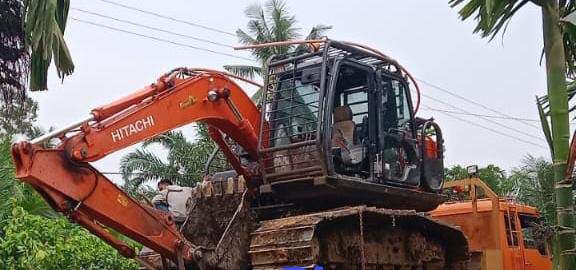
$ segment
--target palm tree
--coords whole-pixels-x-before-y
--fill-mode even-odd
[[[515,14],[529,3],[533,4],[541,8],[543,21],[544,57],[546,61],[547,81],[547,91],[549,99],[551,130],[545,130],[545,133],[549,134],[555,183],[555,196],[558,208],[556,212],[558,224],[557,245],[559,252],[557,260],[559,269],[563,270],[576,269],[575,253],[574,208],[572,185],[571,177],[567,177],[566,171],[569,148],[569,134],[568,97],[566,86],[566,77],[573,77],[575,72],[574,63],[576,52],[576,48],[573,43],[576,39],[576,30],[574,26],[561,20],[576,9],[575,1],[559,0],[449,0],[452,7],[465,3],[460,9],[459,14],[463,20],[473,17],[477,22],[476,32],[480,32],[483,37],[493,38],[499,33],[505,31],[508,24]],[[548,126],[547,118],[543,117],[542,121],[544,129]]]
[[[543,158],[537,158],[528,154],[523,160],[521,166],[512,170],[507,180],[514,184],[514,188],[515,198],[519,201],[528,205],[537,207],[541,215],[545,220],[547,224],[552,225],[556,224],[555,219],[555,210],[556,206],[554,196],[554,177],[552,164]]]
[[[125,182],[125,190],[132,192],[140,188],[144,184],[154,182],[164,178],[168,178],[179,184],[191,186],[203,178],[204,166],[215,146],[209,137],[205,125],[199,125],[197,141],[188,142],[181,132],[170,132],[151,139],[145,142],[141,148],[124,156],[121,162],[121,168]],[[269,0],[264,7],[260,5],[252,5],[245,10],[249,20],[246,31],[239,28],[236,32],[240,42],[247,45],[289,40],[299,38],[298,28],[295,27],[296,21],[295,17],[288,14],[286,3],[280,0]],[[283,46],[279,47],[263,48],[250,50],[260,65],[259,66],[239,65],[228,65],[223,67],[228,71],[236,75],[252,79],[256,76],[262,76],[264,63],[272,55],[292,52],[296,50],[298,46]],[[156,155],[145,148],[152,144],[159,144],[168,150],[168,159],[164,161]],[[306,39],[319,39],[331,26],[318,25],[312,28]],[[219,160],[217,167],[227,167],[224,160]],[[254,95],[253,99],[258,100],[260,91]]]
[[[520,167],[513,169],[507,181],[513,182],[515,198],[522,203],[536,207],[545,221],[541,229],[550,245],[556,261],[557,254],[559,253],[558,249],[558,245],[554,244],[553,232],[556,227],[557,222],[556,217],[556,202],[554,194],[554,177],[553,164],[543,158],[537,158],[529,155],[524,158]]]
[[[263,6],[256,4],[248,7],[245,12],[246,16],[250,19],[247,25],[247,30],[238,29],[236,32],[239,42],[245,45],[252,45],[296,39],[301,37],[295,25],[297,21],[295,16],[289,14],[286,2],[281,0],[270,0]],[[299,47],[294,45],[281,46],[251,49],[251,53],[260,65],[259,66],[241,65],[227,65],[223,68],[236,75],[251,79],[257,76],[262,76],[264,71],[264,66],[270,57],[277,54],[283,54],[295,51]],[[317,39],[323,36],[332,26],[318,25],[312,28],[305,39]],[[254,95],[253,99],[258,100],[260,95],[260,90]]]
[[[204,167],[214,147],[214,145],[207,133],[207,129],[205,125],[199,125],[197,139],[193,142],[188,141],[180,131],[172,131],[150,139],[144,142],[141,149],[138,149],[124,156],[121,161],[121,170],[125,183],[123,188],[129,192],[147,190],[143,185],[156,182],[162,179],[170,179],[173,183],[185,186],[193,186],[204,178]],[[147,149],[148,146],[158,144],[164,147],[168,151],[166,161]]]

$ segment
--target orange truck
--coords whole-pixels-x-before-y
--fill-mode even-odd
[[[552,269],[551,253],[541,229],[542,227],[537,208],[521,204],[505,198],[500,197],[473,173],[470,178],[456,181],[445,182],[444,190],[455,199],[441,205],[436,209],[430,212],[431,217],[458,227],[464,232],[469,242],[471,257],[470,270],[548,270]]]

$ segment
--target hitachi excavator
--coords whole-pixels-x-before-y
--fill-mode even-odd
[[[409,83],[409,73],[394,60],[366,46],[325,39],[318,45],[289,54],[273,56],[267,63],[260,105],[256,105],[238,85],[231,74],[202,69],[179,68],[165,74],[154,83],[122,99],[92,110],[90,116],[68,126],[35,139],[14,144],[12,150],[17,177],[30,185],[55,209],[109,243],[126,257],[136,257],[134,249],[110,234],[108,229],[113,229],[154,250],[181,269],[363,269],[400,269],[453,270],[468,269],[469,255],[465,235],[455,228],[433,220],[420,213],[431,210],[443,202],[443,140],[440,128],[433,120],[416,118]],[[179,231],[169,215],[135,201],[90,164],[126,147],[193,122],[202,122],[208,126],[210,136],[218,147],[206,168],[211,180],[199,183],[189,206],[189,216]],[[213,168],[217,156],[224,157],[231,170]],[[56,147],[48,147],[45,142],[56,138],[61,141]]]

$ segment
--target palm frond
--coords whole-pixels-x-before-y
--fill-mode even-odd
[[[172,131],[170,131],[163,134],[150,138],[146,140],[142,143],[142,147],[145,148],[153,144],[159,144],[166,148],[167,149],[171,149],[174,145],[176,140],[182,139],[180,138],[183,137],[181,133]]]
[[[301,37],[300,29],[295,26],[297,22],[296,17],[290,14],[286,4],[287,2],[283,0],[268,0],[263,8],[261,5],[252,5],[246,9],[246,14],[249,19],[246,30],[238,29],[236,32],[239,42],[245,45],[253,45],[272,42],[291,40]],[[302,48],[301,46],[287,45],[285,46],[280,46],[259,48],[250,50],[252,54],[263,66],[269,58],[274,55],[283,54],[297,51]],[[308,39],[315,39],[324,35],[332,27],[323,25],[314,26],[306,37]]]
[[[262,74],[262,69],[261,67],[246,65],[226,65],[222,67],[227,71],[237,76],[238,76],[249,79],[254,79],[255,76],[261,76]]]
[[[254,34],[259,42],[265,41],[269,41],[273,40],[273,36],[268,25],[266,18],[265,11],[261,5],[257,4],[250,6],[246,9],[245,14],[250,20],[248,23],[248,28],[250,32]]]
[[[24,23],[26,35],[32,50],[31,56],[30,79],[30,89],[33,91],[47,89],[47,75],[48,69],[53,58],[58,75],[61,79],[73,73],[74,69],[74,65],[69,50],[63,37],[70,3],[69,0],[27,0],[25,5],[26,13]]]
[[[484,37],[490,37],[491,40],[501,31],[506,29],[506,24],[513,18],[514,14],[530,1],[528,0],[470,0],[460,8],[459,13],[462,20],[465,20],[473,16],[477,23],[474,33],[480,33]],[[466,0],[450,0],[449,3],[453,8],[461,5]]]
[[[312,28],[309,33],[306,37],[306,40],[311,40],[318,39],[324,37],[327,31],[332,29],[332,26],[319,24],[313,27]]]
[[[240,43],[246,45],[254,45],[263,43],[241,29],[236,30],[236,34]],[[250,50],[251,54],[263,65],[268,58],[272,55],[272,52],[266,48],[255,50]]]
[[[296,21],[295,16],[289,15],[287,7],[285,1],[279,0],[270,0],[266,5],[266,12],[267,14],[266,19],[270,21],[270,27],[273,34],[272,41],[280,41],[296,39],[300,36],[298,32],[300,30],[295,27]],[[287,53],[293,46],[280,46],[275,48],[275,54],[280,54]]]
[[[163,179],[169,179],[174,183],[186,186],[194,186],[197,182],[202,181],[204,172],[204,167],[209,157],[215,146],[208,134],[206,125],[200,124],[197,127],[197,133],[193,141],[188,141],[181,131],[172,131],[148,140],[143,144],[142,149],[138,149],[124,156],[121,161],[121,170],[125,181],[124,188],[129,192],[133,192],[141,188],[143,184],[148,184]],[[153,153],[146,150],[146,147],[156,143],[159,144],[168,150],[166,161],[157,156]]]
[[[306,37],[306,40],[314,40],[318,39],[323,38],[328,30],[332,29],[332,26],[324,25],[317,25],[313,27],[312,28]],[[308,44],[300,44],[296,49],[297,51],[304,50],[310,45]]]
[[[542,103],[538,102],[539,98],[538,97],[536,98],[537,102],[537,107],[541,124],[542,129],[546,140],[548,145],[551,152],[551,156],[554,157],[553,144],[553,140],[551,131],[547,116],[544,110],[543,105]]]
[[[572,79],[576,79],[576,69],[575,65],[576,61],[576,27],[573,23],[563,22],[562,24],[563,34],[564,50],[567,76]]]
[[[546,116],[549,116],[550,112],[549,101],[548,95],[543,95],[545,96],[537,97],[537,102],[542,108]],[[566,85],[568,96],[568,100],[573,102],[574,101],[573,99],[576,95],[576,81],[568,81],[567,80]],[[569,106],[569,112],[574,112],[576,109],[576,104],[574,104]]]
[[[177,177],[178,173],[170,164],[165,163],[157,156],[149,151],[137,149],[123,157],[120,162],[120,169],[123,175],[123,180],[133,186],[141,186],[141,185],[157,181],[165,178],[170,179]]]

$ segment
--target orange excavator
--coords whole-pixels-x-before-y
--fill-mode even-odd
[[[38,138],[13,145],[12,151],[17,177],[30,185],[55,209],[106,241],[126,257],[136,257],[134,249],[110,234],[109,227],[154,250],[177,265],[179,269],[280,269],[294,267],[309,269],[320,267],[327,269],[468,269],[469,256],[466,238],[459,230],[431,219],[418,212],[432,210],[446,199],[441,193],[443,181],[443,140],[440,128],[433,120],[417,118],[409,89],[409,73],[393,59],[362,45],[324,39],[319,46],[273,57],[267,62],[261,103],[257,107],[229,74],[209,70],[180,68],[167,73],[152,84],[122,99],[92,110],[89,117]],[[90,164],[116,151],[192,122],[202,122],[208,126],[210,136],[218,147],[206,168],[211,180],[199,184],[189,205],[189,218],[179,231],[170,216],[134,200]],[[215,170],[213,164],[216,156],[225,156],[227,168]],[[45,142],[57,138],[61,141],[56,147],[48,147]]]

